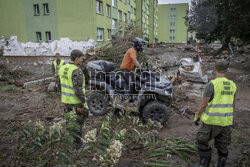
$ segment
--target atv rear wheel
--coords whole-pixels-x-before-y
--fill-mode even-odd
[[[143,119],[146,121],[150,119],[155,122],[161,122],[159,123],[163,124],[167,121],[168,117],[168,110],[167,105],[162,102],[158,101],[153,101],[146,104],[147,105],[143,108],[142,115]]]
[[[104,93],[96,91],[95,90],[92,94],[91,93],[87,99],[87,102],[89,109],[92,114],[97,116],[101,115],[105,115],[107,111],[108,101],[105,97]]]

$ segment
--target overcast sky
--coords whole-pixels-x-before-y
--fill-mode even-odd
[[[158,0],[159,5],[160,4],[164,4],[175,3],[187,3],[188,2],[189,4],[191,0]]]

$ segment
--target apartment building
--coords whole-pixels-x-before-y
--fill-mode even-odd
[[[158,16],[158,0],[149,0],[149,43],[157,43],[158,40],[157,35],[157,28],[158,24],[157,26]]]
[[[90,38],[94,39],[99,42],[104,42],[110,40],[112,35],[124,35],[124,27],[128,24],[135,24],[136,20],[142,15],[137,15],[137,13],[143,13],[143,26],[146,33],[149,34],[149,20],[148,22],[149,12],[147,9],[149,5],[149,0],[145,0],[148,5],[144,5],[143,12],[137,9],[137,3],[140,3],[140,0],[7,0],[0,0],[0,12],[1,16],[0,23],[0,36],[11,37],[9,36],[17,35],[19,40],[25,42],[29,41],[36,42],[46,41],[47,42],[61,38],[67,37],[73,40],[84,41],[88,40]],[[149,35],[143,36],[148,38]]]
[[[185,24],[185,20],[184,18],[188,9],[188,3],[184,3],[180,4],[170,4],[158,5],[158,19],[157,32],[158,42],[171,43],[185,43],[187,42],[188,30],[186,25]]]

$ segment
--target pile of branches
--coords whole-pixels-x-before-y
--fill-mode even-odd
[[[118,67],[121,64],[123,57],[127,50],[132,47],[132,41],[135,37],[139,37],[142,36],[142,31],[140,28],[136,27],[132,24],[126,26],[124,32],[124,36],[113,35],[112,38],[112,40],[103,44],[97,49],[96,54],[97,57],[103,60],[105,60],[116,63]],[[139,62],[143,55],[139,55]],[[143,61],[146,58],[142,58]]]

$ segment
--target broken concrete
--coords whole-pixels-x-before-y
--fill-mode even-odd
[[[89,39],[88,41],[73,41],[68,38],[60,38],[60,40],[56,40],[51,42],[45,42],[37,43],[29,42],[23,43],[18,41],[17,36],[13,36],[8,39],[4,39],[4,37],[3,36],[0,40],[4,45],[4,55],[29,56],[37,56],[42,55],[44,56],[55,55],[55,53],[60,53],[60,54],[65,56],[69,56],[72,50],[76,49],[80,50],[85,53],[89,48],[95,48],[97,44],[93,39]]]

